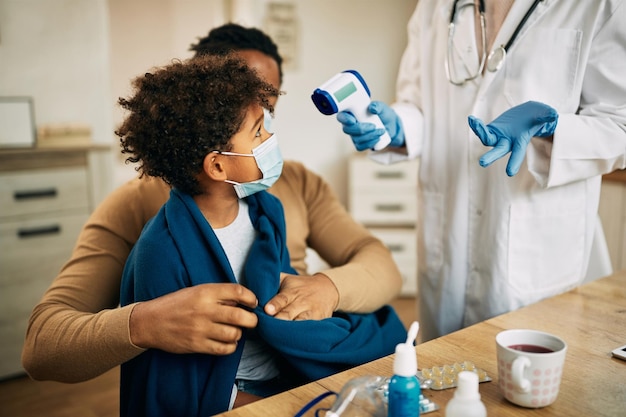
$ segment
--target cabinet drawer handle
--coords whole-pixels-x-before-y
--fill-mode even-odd
[[[387,246],[391,253],[392,252],[402,252],[405,250],[405,246],[401,244],[388,244]]]
[[[44,226],[36,228],[26,229],[19,229],[17,233],[19,238],[26,238],[39,236],[44,235],[57,234],[61,232],[61,227],[58,225],[53,225],[49,226]]]
[[[405,207],[401,204],[379,204],[375,205],[375,211],[388,212],[396,212],[403,211]]]
[[[389,172],[376,172],[374,176],[378,179],[400,179],[404,178],[404,173],[401,171],[393,171]]]
[[[56,197],[58,193],[56,188],[46,188],[48,189],[43,189],[27,191],[18,191],[14,192],[14,199],[19,201],[20,200],[34,199],[39,198],[43,198]]]

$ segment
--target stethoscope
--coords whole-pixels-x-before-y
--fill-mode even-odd
[[[484,0],[479,0],[478,5],[481,33],[482,53],[477,71],[469,76],[459,80],[454,78],[451,72],[450,65],[454,56],[453,51],[454,47],[453,42],[455,30],[455,17],[459,0],[454,0],[452,7],[448,29],[448,34],[447,57],[445,64],[446,74],[449,82],[455,85],[461,85],[478,77],[483,71],[485,65],[490,72],[495,72],[499,70],[505,62],[508,51],[524,25],[537,6],[542,0],[535,0],[516,28],[511,37],[505,45],[501,45],[492,50],[487,57],[486,51],[485,16],[485,9]],[[470,5],[475,6],[473,1]],[[460,6],[463,7],[469,5],[467,4]]]

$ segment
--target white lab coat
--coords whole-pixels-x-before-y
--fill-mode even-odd
[[[419,257],[419,299],[422,336],[427,340],[567,290],[582,282],[587,270],[597,216],[602,174],[626,167],[626,5],[620,0],[567,1],[545,0],[538,5],[515,40],[504,65],[498,72],[485,72],[483,76],[460,87],[447,82],[445,70],[451,0],[420,0],[408,26],[409,42],[401,63],[397,84],[397,101],[393,106],[402,119],[406,135],[408,157],[385,151],[372,154],[372,158],[387,163],[420,156]],[[508,155],[485,169],[478,164],[478,158],[488,150],[468,127],[467,116],[473,114],[488,123],[506,110],[529,100],[543,102],[555,108],[560,115],[553,142],[534,137],[528,147],[525,161],[517,175],[509,178],[505,172]],[[476,65],[477,57],[472,7],[457,17],[457,44]],[[495,39],[495,45],[506,44],[533,0],[516,0]]]

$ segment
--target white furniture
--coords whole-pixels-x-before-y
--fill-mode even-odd
[[[613,270],[616,271],[626,268],[626,171],[616,171],[603,177],[599,208],[599,214],[602,222],[604,233],[609,251]]]
[[[109,191],[110,173],[109,149],[106,145],[68,148],[7,150],[0,151],[0,379],[24,373],[21,363],[21,351],[30,313],[71,253],[77,237],[88,215]]]
[[[350,158],[349,179],[349,209],[355,220],[363,224],[376,236],[383,241],[390,250],[402,274],[403,279],[402,296],[415,296],[417,292],[417,233],[416,229],[417,215],[418,160],[414,160],[388,165],[383,165],[371,160],[361,153]]]

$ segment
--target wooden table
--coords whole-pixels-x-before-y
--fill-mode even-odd
[[[417,346],[418,364],[420,369],[468,360],[486,371],[493,381],[480,383],[480,392],[489,416],[555,416],[626,417],[626,362],[612,357],[610,351],[626,343],[626,270],[582,286],[563,294],[494,318]],[[498,389],[495,336],[500,331],[513,328],[529,328],[549,332],[559,336],[569,344],[559,394],[555,403],[545,408],[529,409],[516,406],[504,399]],[[232,417],[292,416],[313,398],[327,390],[339,391],[350,378],[367,375],[388,375],[392,374],[393,355],[380,359],[228,412],[221,415]],[[426,415],[434,417],[442,417],[447,403],[452,396],[454,389],[440,391],[424,390],[425,394],[442,408]],[[330,406],[334,398],[329,396],[320,406]],[[311,410],[306,416],[315,415]]]

